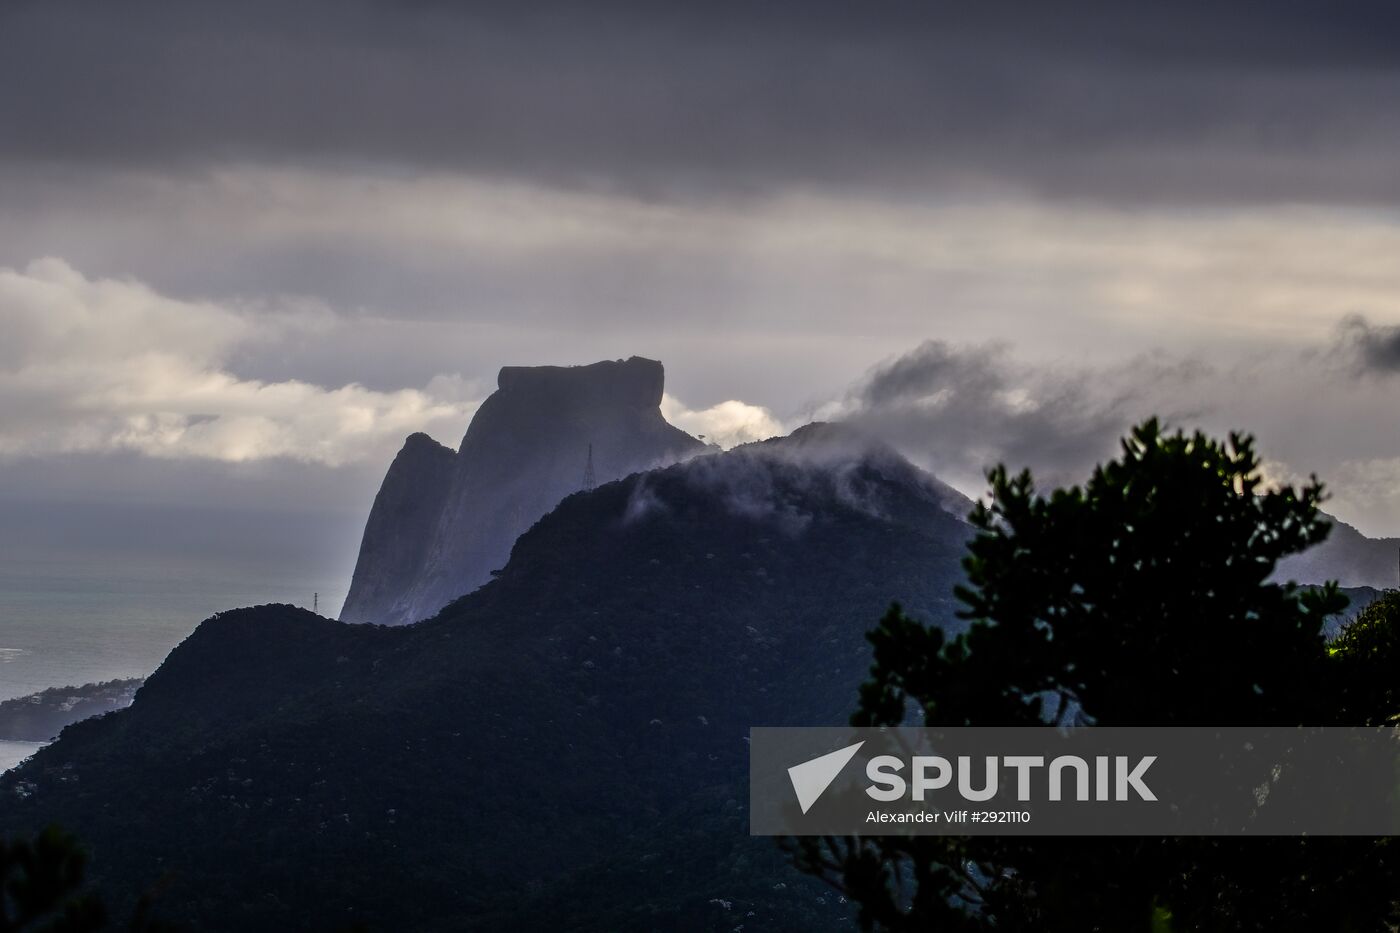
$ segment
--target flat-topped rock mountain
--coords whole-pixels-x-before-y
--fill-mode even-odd
[[[591,477],[599,485],[641,470],[668,465],[704,448],[701,442],[666,422],[659,409],[665,381],[661,362],[635,357],[574,367],[504,367],[499,373],[497,390],[479,407],[456,453],[421,434],[411,436],[390,467],[370,513],[350,591],[341,614],[342,621],[405,625],[431,616],[449,602],[481,586],[504,564],[517,537],[566,496],[582,488],[591,462]]]

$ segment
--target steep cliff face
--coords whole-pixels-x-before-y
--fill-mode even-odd
[[[644,469],[670,464],[701,448],[700,442],[667,423],[659,411],[665,376],[660,362],[636,358],[577,367],[504,367],[498,378],[498,389],[479,408],[455,456],[434,444],[440,454],[408,456],[408,444],[390,469],[367,526],[359,561],[342,617],[345,621],[403,624],[423,619],[490,579],[490,573],[504,565],[516,538],[566,496],[582,487],[591,447],[594,477],[601,484]],[[401,459],[406,467],[395,476]]]
[[[375,498],[365,529],[353,579],[353,585],[341,615],[348,621],[374,622],[383,620],[396,600],[403,594],[404,581],[413,579],[423,567],[454,480],[457,453],[419,432],[409,437],[391,465]]]

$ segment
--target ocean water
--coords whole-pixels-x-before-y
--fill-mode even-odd
[[[41,743],[4,741],[0,739],[0,773],[15,766],[41,747]]]
[[[268,603],[289,603],[311,608],[314,591],[320,593],[320,613],[337,616],[348,586],[348,579],[323,573],[319,577],[261,572],[240,577],[159,562],[134,565],[113,562],[41,561],[29,562],[0,561],[0,701],[46,688],[149,675],[181,640],[188,636],[202,620],[221,610]],[[0,748],[0,765],[14,754],[28,755],[30,750]]]

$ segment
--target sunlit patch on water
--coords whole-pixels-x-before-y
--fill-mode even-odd
[[[29,654],[28,649],[0,647],[0,663],[10,662],[16,660],[22,656]]]

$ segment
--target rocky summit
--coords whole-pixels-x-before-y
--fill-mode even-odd
[[[422,434],[411,435],[389,469],[367,522],[352,583],[341,617],[343,621],[401,625],[430,617],[452,600],[477,588],[505,563],[518,536],[565,497],[590,483],[608,482],[642,470],[671,464],[703,448],[701,442],[666,422],[660,411],[665,371],[658,361],[636,357],[575,367],[503,367],[498,375],[498,389],[482,403],[456,453]]]

